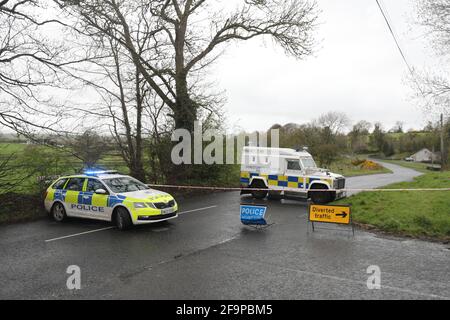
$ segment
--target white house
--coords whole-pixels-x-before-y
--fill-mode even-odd
[[[414,162],[440,162],[440,153],[438,152],[433,153],[433,152],[426,148],[424,148],[411,156]]]

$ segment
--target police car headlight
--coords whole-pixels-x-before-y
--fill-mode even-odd
[[[139,209],[146,208],[147,207],[145,203],[137,202],[134,203],[134,207],[135,209]]]
[[[152,203],[147,203],[148,207],[155,209],[156,209],[156,206]]]

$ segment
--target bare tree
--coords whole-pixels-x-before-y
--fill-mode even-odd
[[[53,131],[57,129],[57,125],[62,116],[61,108],[51,103],[51,98],[47,93],[63,87],[64,67],[86,60],[73,53],[64,43],[63,37],[56,39],[55,32],[61,32],[66,26],[62,21],[55,19],[41,19],[40,16],[51,16],[51,2],[42,0],[0,0],[0,125],[4,126],[21,134],[29,135],[34,131]],[[53,38],[49,27],[54,28]]]
[[[211,1],[201,0],[157,0],[153,1],[133,0],[129,1],[109,0],[88,0],[84,1],[60,0],[58,3],[70,13],[82,19],[82,23],[77,27],[90,34],[99,34],[113,39],[126,49],[143,78],[170,110],[176,128],[185,128],[192,131],[194,122],[198,117],[199,110],[207,105],[194,99],[201,94],[192,91],[198,89],[190,83],[197,73],[216,59],[226,44],[232,41],[247,40],[260,36],[269,37],[284,48],[287,53],[299,58],[311,53],[313,43],[312,32],[316,19],[315,1],[291,0],[280,1],[276,0],[248,0],[242,3],[237,10],[227,13],[218,4],[210,5]],[[150,27],[146,44],[136,36],[139,29],[144,24]],[[139,50],[140,45],[144,50]]]
[[[105,138],[101,136],[92,130],[86,130],[84,133],[75,137],[71,146],[73,150],[73,153],[77,155],[79,159],[82,159],[84,166],[88,168],[93,168],[109,148],[108,144]]]
[[[104,117],[110,119],[109,128],[123,159],[129,168],[131,175],[141,180],[145,180],[145,173],[143,161],[143,144],[144,124],[149,122],[145,122],[144,115],[145,104],[147,100],[152,94],[149,87],[135,67],[130,61],[129,57],[123,53],[122,47],[118,45],[116,41],[109,39],[102,39],[107,41],[106,49],[111,55],[110,59],[96,63],[104,77],[102,85],[96,84],[94,86],[102,98],[103,103],[106,107],[106,112],[103,112]],[[96,114],[100,111],[96,109]]]
[[[423,107],[427,112],[431,112],[434,114],[438,114],[443,113],[450,117],[450,83],[448,78],[442,75],[438,75],[427,72],[420,72],[416,70],[413,75],[414,79],[411,79],[412,86],[417,92],[417,97],[421,100]]]
[[[94,88],[97,94],[92,103],[74,104],[66,107],[73,113],[80,113],[92,120],[96,125],[90,129],[100,130],[101,126],[107,126],[114,140],[116,148],[120,153],[124,161],[130,170],[130,174],[138,179],[145,180],[146,176],[144,168],[143,155],[145,137],[149,137],[159,130],[159,123],[167,111],[164,102],[155,99],[155,94],[138,70],[128,52],[115,38],[93,33],[88,36],[82,35],[83,43],[76,42],[72,45],[81,47],[83,51],[96,52],[96,56],[100,57],[70,70],[71,76],[81,83],[84,91],[90,88]],[[142,53],[143,45],[148,42],[151,33],[143,22],[134,36],[141,40],[137,45],[138,54]]]
[[[417,2],[418,22],[425,27],[436,51],[447,61],[449,57],[450,41],[450,0],[421,0]],[[425,99],[425,105],[428,111],[449,113],[450,99],[450,81],[444,70],[443,74],[432,74],[428,72],[416,72],[413,80],[414,86],[418,88],[420,97]]]
[[[450,0],[421,0],[417,2],[418,12],[418,21],[429,30],[429,35],[433,37],[435,48],[444,54],[448,54],[448,50],[450,47]]]
[[[322,115],[312,123],[319,127],[325,128],[329,128],[332,134],[336,135],[342,132],[342,130],[349,126],[351,122],[348,116],[344,113],[335,111],[332,111]]]

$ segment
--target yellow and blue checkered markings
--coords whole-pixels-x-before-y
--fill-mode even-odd
[[[241,172],[241,174],[240,181],[242,185],[249,185],[250,181],[251,174],[248,172]]]
[[[266,179],[269,186],[291,188],[306,188],[308,189],[311,184],[315,181],[321,181],[329,183],[331,186],[332,182],[330,179],[326,179],[310,177],[287,176],[283,175],[266,175],[255,173],[245,172],[241,172],[241,176],[240,179],[241,185],[246,187],[250,184],[250,180],[254,177],[262,177]]]
[[[108,196],[108,207],[113,207],[117,204],[122,204],[125,200],[126,198],[127,197],[118,195],[119,196]]]
[[[86,192],[63,190],[55,190],[53,196],[54,201],[58,200],[64,202],[74,204],[78,204],[91,205],[99,207],[113,207],[118,204],[123,204],[126,198],[127,197],[119,195],[115,196],[114,195],[110,196],[96,194],[92,192]]]
[[[66,194],[67,194],[67,190],[55,190],[53,196],[53,200],[58,200],[64,202],[65,202]]]

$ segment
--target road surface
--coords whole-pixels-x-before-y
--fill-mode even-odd
[[[212,194],[179,201],[182,213],[178,219],[156,225],[139,227],[126,232],[121,232],[102,222],[75,220],[62,224],[46,220],[0,227],[0,299],[243,299],[450,299],[450,251],[447,245],[419,241],[381,237],[358,229],[354,238],[345,230],[323,230],[308,234],[307,203],[290,201],[268,202],[268,219],[275,224],[266,230],[256,230],[243,226],[239,220],[239,206],[241,199],[237,192]],[[394,174],[349,178],[349,188],[377,187],[391,182],[409,180],[419,173],[393,165],[387,165]],[[67,267],[75,264],[81,268],[81,290],[69,291],[66,287]],[[367,283],[369,266],[378,266],[381,271],[381,290],[368,290]]]

